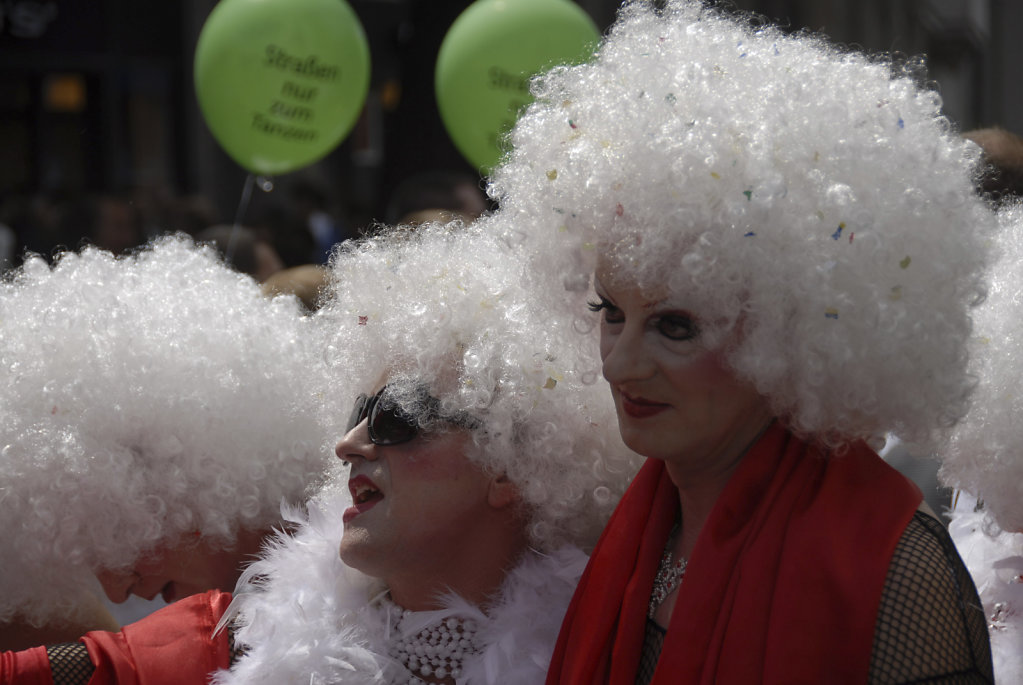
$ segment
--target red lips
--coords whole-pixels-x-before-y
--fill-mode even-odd
[[[669,409],[672,406],[669,404],[651,401],[641,397],[634,397],[627,394],[625,392],[619,391],[621,399],[621,406],[624,413],[630,417],[639,419],[652,417]]]
[[[345,523],[375,506],[384,497],[376,485],[371,479],[363,475],[357,475],[349,478],[348,487],[353,499],[353,506],[345,510],[342,518]]]

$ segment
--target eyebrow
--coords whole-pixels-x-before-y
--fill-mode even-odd
[[[603,285],[598,277],[594,274],[593,286],[594,284],[594,290],[598,296],[608,300],[612,299],[608,293],[607,288]],[[666,303],[667,298],[663,298],[653,302],[649,302],[643,305],[643,310],[651,310]],[[688,311],[684,308],[680,308],[680,311],[686,312],[688,315]],[[604,294],[598,291],[598,286],[600,291],[604,291]]]

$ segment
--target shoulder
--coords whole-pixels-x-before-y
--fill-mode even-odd
[[[968,674],[966,682],[993,682],[990,647],[985,616],[972,579],[942,523],[930,514],[918,511],[913,517],[900,538],[890,563],[877,615],[871,661],[871,683],[894,683],[959,674]]]

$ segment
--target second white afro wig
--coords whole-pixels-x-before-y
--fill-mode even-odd
[[[524,256],[508,246],[491,220],[471,225],[424,225],[413,230],[398,229],[346,247],[333,257],[331,297],[320,314],[333,339],[327,346],[327,421],[339,439],[357,393],[370,393],[385,379],[390,397],[414,417],[424,386],[440,403],[440,414],[450,416],[463,412],[481,421],[474,428],[475,448],[469,457],[490,473],[504,473],[522,492],[532,544],[544,552],[569,542],[586,549],[593,544],[636,469],[640,459],[621,442],[609,391],[594,375],[597,351],[591,341],[570,331],[571,320],[554,313],[547,297],[558,293],[526,278]]]
[[[0,431],[0,575],[0,622],[16,613],[36,623],[73,613],[83,593],[97,587],[92,570],[126,568],[149,550],[190,538],[230,547],[240,529],[260,530],[278,521],[282,498],[298,504],[327,463],[309,382],[319,358],[306,335],[308,327],[294,298],[265,299],[254,281],[225,267],[210,248],[197,248],[185,239],[165,239],[133,257],[119,258],[96,248],[64,254],[52,268],[35,256],[0,286]]]
[[[940,95],[917,86],[910,72],[884,60],[841,50],[812,35],[791,36],[747,18],[729,16],[691,0],[668,0],[660,11],[647,2],[628,2],[591,63],[557,69],[533,82],[535,99],[512,132],[513,149],[489,190],[532,243],[542,270],[564,273],[570,286],[582,288],[600,254],[642,289],[683,303],[699,320],[704,345],[723,348],[735,373],[751,381],[793,428],[834,444],[893,431],[921,443],[937,437],[965,413],[971,382],[965,370],[970,306],[982,297],[987,235],[996,225],[994,215],[974,191],[979,149],[957,137],[940,111]]]

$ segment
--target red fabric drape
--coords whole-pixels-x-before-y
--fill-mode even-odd
[[[41,646],[16,652],[6,652],[0,653],[0,685],[53,685],[46,648]]]
[[[653,684],[864,683],[867,679],[876,612],[892,552],[922,498],[918,489],[861,443],[832,458],[788,433],[776,421],[746,455],[717,502],[693,550],[665,639]],[[677,492],[660,461],[648,460],[613,515],[592,556],[565,618],[547,680],[547,684],[633,684],[640,659],[647,608],[654,576],[678,506]]]

